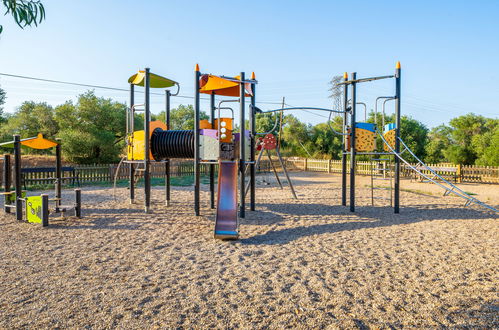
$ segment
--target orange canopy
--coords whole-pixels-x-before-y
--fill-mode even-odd
[[[238,75],[233,80],[224,78],[217,76],[207,74],[203,74],[200,79],[200,88],[198,92],[206,94],[213,94],[225,96],[229,96],[240,97],[240,82],[234,81],[241,79]],[[245,89],[246,93],[245,96],[252,96],[251,83],[245,83]]]
[[[59,143],[44,138],[42,134],[40,133],[39,133],[36,138],[25,139],[21,141],[21,144],[28,147],[35,149],[48,149],[56,146]]]
[[[21,145],[31,148],[36,149],[48,149],[54,147],[58,145],[58,143],[51,140],[45,139],[41,133],[38,133],[37,137],[27,138],[20,141]],[[4,143],[0,144],[0,146],[6,147],[10,147],[10,148],[14,147],[14,141]]]

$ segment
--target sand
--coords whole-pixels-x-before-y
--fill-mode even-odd
[[[288,190],[282,191],[274,186],[258,186],[257,211],[248,212],[240,227],[241,239],[237,241],[219,241],[212,238],[214,211],[209,208],[207,187],[203,185],[201,218],[193,215],[193,196],[191,187],[173,187],[173,204],[168,208],[164,207],[162,187],[153,188],[153,214],[143,215],[141,204],[128,205],[126,188],[118,188],[115,202],[111,188],[83,188],[84,218],[53,221],[49,229],[33,224],[17,223],[12,216],[2,215],[0,222],[0,328],[64,328],[71,327],[92,329],[113,328],[304,328],[499,327],[498,270],[499,229],[497,216],[475,208],[464,208],[461,200],[454,197],[440,198],[441,190],[432,185],[405,181],[401,187],[419,192],[402,191],[401,213],[397,215],[381,200],[372,208],[367,178],[358,178],[357,209],[354,214],[340,204],[339,175],[294,173],[293,177],[299,199],[294,202]],[[499,185],[465,185],[465,189],[497,206],[499,202]],[[72,198],[67,190],[64,197]]]

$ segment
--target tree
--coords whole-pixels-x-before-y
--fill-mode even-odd
[[[443,152],[447,159],[455,164],[469,165],[474,164],[478,157],[478,151],[473,144],[473,139],[477,139],[477,136],[484,134],[491,129],[486,125],[487,119],[482,116],[471,113],[466,115],[460,116],[455,118],[450,121],[452,144]]]
[[[274,129],[274,125],[276,130],[272,133],[276,135],[277,135],[279,128],[279,118],[280,114],[278,113],[273,114],[269,113],[265,113],[267,114],[261,114],[256,116],[256,120],[255,124],[256,128],[256,132],[260,133],[264,133],[269,132]],[[277,124],[276,126],[276,122],[277,120]]]
[[[445,156],[444,151],[449,148],[452,142],[451,139],[451,128],[445,125],[440,125],[430,130],[428,134],[428,141],[425,147],[426,156],[425,158],[425,162],[430,163],[436,163],[443,162],[448,160]]]
[[[2,3],[6,10],[4,15],[11,14],[15,21],[18,26],[23,29],[27,26],[38,26],[45,18],[45,9],[43,5],[40,0],[2,0]],[[3,30],[3,25],[0,25],[0,35]]]
[[[13,115],[9,117],[7,123],[2,128],[2,133],[7,135],[20,134],[22,138],[35,137],[38,133],[42,133],[45,137],[54,138],[58,130],[58,125],[54,118],[54,108],[46,103],[39,103],[31,101],[26,101],[19,107]]]
[[[286,115],[283,119],[282,146],[284,150],[285,148],[287,154],[294,156],[309,157],[315,152],[314,148],[313,143],[310,139],[310,135],[311,126],[304,123],[292,115]]]
[[[477,155],[477,159],[475,161],[475,165],[494,166],[499,166],[499,119],[486,119],[484,127],[484,133],[476,135],[472,137],[472,145]]]
[[[171,129],[178,130],[190,130],[194,129],[194,109],[192,105],[184,105],[180,104],[177,108],[171,109],[170,116],[170,123]],[[165,121],[165,111],[161,111],[155,118],[156,120]],[[204,111],[200,111],[200,120],[206,120],[210,118]]]
[[[76,104],[70,101],[55,108],[55,118],[60,127],[59,136],[62,140],[64,157],[69,161],[80,163],[102,163],[115,162],[119,160],[119,156],[123,153],[125,145],[123,140],[126,122],[126,105],[112,100],[95,96],[94,91],[89,91],[80,95]]]
[[[425,125],[418,121],[414,119],[407,116],[401,116],[400,133],[400,137],[404,142],[419,159],[424,159],[426,155],[425,147],[427,143],[428,139],[428,129]],[[404,158],[409,161],[415,161],[411,155],[404,155]],[[401,152],[403,148],[401,145]]]

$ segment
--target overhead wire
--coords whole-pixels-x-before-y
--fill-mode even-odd
[[[48,79],[19,75],[4,73],[0,73],[0,76],[22,79],[59,84],[70,85],[75,86],[92,88],[108,90],[124,92],[129,92],[129,89],[114,87],[98,85],[88,84],[73,82],[58,80]],[[187,99],[194,99],[194,96],[182,95],[172,95],[172,97],[182,98]],[[256,103],[263,104],[282,104],[279,102],[259,101]],[[150,92],[150,95],[165,96],[165,93]],[[205,100],[209,100],[209,98],[205,98],[201,97],[200,99]],[[137,91],[140,92],[144,91]]]

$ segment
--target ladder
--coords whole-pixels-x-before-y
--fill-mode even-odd
[[[375,200],[390,200],[390,206],[394,205],[393,204],[393,195],[392,190],[393,184],[393,165],[391,159],[391,157],[387,158],[376,158],[380,155],[376,155],[371,158],[371,200],[372,206],[375,206]],[[375,191],[389,191],[389,197],[384,196],[375,196]],[[385,186],[387,182],[389,185]]]

